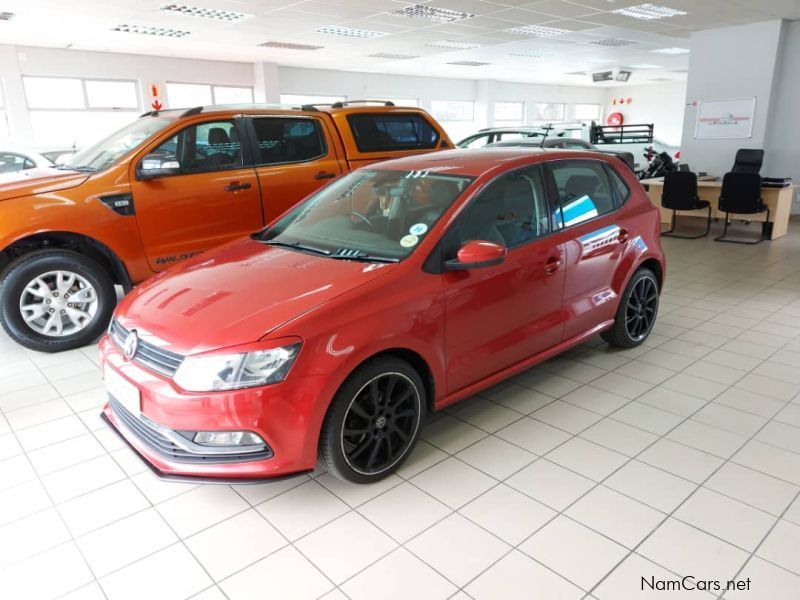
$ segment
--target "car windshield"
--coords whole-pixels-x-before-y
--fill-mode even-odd
[[[139,118],[101,141],[75,154],[69,162],[63,168],[67,169],[92,172],[102,170],[110,166],[123,156],[147,140],[166,126],[174,121],[171,117],[158,116]]]
[[[258,238],[266,243],[284,246],[337,258],[396,262],[410,255],[441,216],[464,191],[474,178],[463,176],[456,176],[434,171],[407,171],[364,169],[354,172],[329,185],[301,204],[271,228],[261,233]]]

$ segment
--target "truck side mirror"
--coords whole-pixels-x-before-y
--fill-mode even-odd
[[[162,156],[150,154],[144,157],[140,162],[137,168],[137,178],[141,180],[150,180],[166,176],[175,175],[181,173],[181,166],[179,161],[172,159],[166,159]]]

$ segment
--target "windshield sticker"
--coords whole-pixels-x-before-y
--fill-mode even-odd
[[[400,245],[405,248],[409,248],[414,246],[418,243],[419,239],[416,235],[405,235],[400,241]]]
[[[418,223],[411,226],[408,232],[413,235],[418,236],[422,235],[426,233],[428,229],[427,225],[423,223]]]

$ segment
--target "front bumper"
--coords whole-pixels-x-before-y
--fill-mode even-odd
[[[212,480],[251,480],[284,476],[313,469],[316,463],[316,454],[319,431],[327,404],[321,400],[326,379],[322,375],[289,379],[279,384],[236,391],[208,393],[187,393],[176,386],[172,380],[126,359],[116,345],[106,336],[100,343],[102,366],[110,368],[139,390],[141,398],[141,417],[132,414],[111,397],[103,409],[103,417],[148,464],[157,475],[173,478],[178,477],[200,478]],[[255,431],[268,445],[259,453],[244,453],[237,455],[208,453],[198,454],[195,447],[187,448],[181,431]]]

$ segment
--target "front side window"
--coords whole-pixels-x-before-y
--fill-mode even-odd
[[[493,182],[468,206],[448,233],[443,247],[447,259],[453,258],[458,249],[465,243],[472,240],[479,240],[492,242],[511,248],[547,234],[549,229],[548,205],[540,167],[534,167],[512,172],[502,176]]]
[[[297,207],[274,226],[261,234],[259,239],[265,242],[337,258],[397,261],[409,256],[430,231],[441,216],[466,189],[473,179],[469,177],[448,175],[427,171],[406,171],[362,169],[351,173],[321,190]]]
[[[255,165],[277,164],[308,161],[323,156],[327,153],[325,142],[318,120],[305,118],[258,117],[252,119],[257,143]]]
[[[179,169],[182,174],[196,173],[223,170],[242,166],[242,155],[238,132],[233,121],[215,121],[201,123],[186,128],[160,145],[142,160],[142,167],[146,169],[160,169],[164,168]]]
[[[613,197],[603,164],[598,161],[568,160],[551,163],[551,169],[557,189],[560,207],[560,215],[556,215],[557,223],[564,227],[575,225],[612,211],[615,207]]]
[[[435,148],[439,140],[439,134],[427,119],[417,113],[386,113],[374,114],[361,113],[349,115],[347,118],[359,152],[396,151]]]
[[[10,153],[0,153],[0,174],[13,173],[32,168],[36,165],[28,158],[21,155]]]

